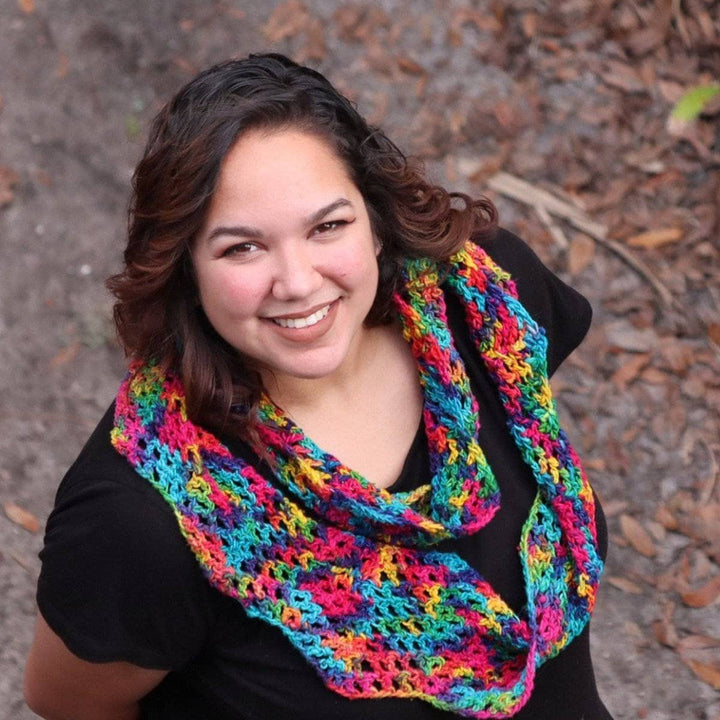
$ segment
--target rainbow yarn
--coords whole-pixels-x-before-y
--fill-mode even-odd
[[[240,602],[248,614],[279,627],[331,689],[349,698],[414,697],[469,718],[508,717],[516,713],[531,695],[536,667],[559,652],[584,629],[593,608],[602,562],[598,556],[593,495],[576,455],[559,425],[547,378],[545,336],[518,300],[513,281],[480,249],[470,242],[441,268],[425,258],[406,261],[404,288],[395,297],[403,331],[415,357],[424,394],[424,417],[433,480],[413,492],[392,494],[373,485],[314,444],[267,396],[261,399],[258,418],[259,452],[270,459],[276,479],[271,483],[257,469],[187,418],[181,380],[151,364],[134,363],[118,394],[112,442],[142,476],[154,485],[173,508],[182,532],[213,586]],[[523,528],[519,549],[528,599],[523,613],[517,615],[474,569],[455,554],[432,549],[435,542],[476,532],[490,520],[501,503],[497,483],[479,445],[477,404],[449,330],[440,278],[463,303],[470,332],[504,405],[511,434],[537,482],[538,492]]]

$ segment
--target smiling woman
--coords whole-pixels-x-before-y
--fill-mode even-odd
[[[136,174],[124,270],[110,279],[117,330],[131,362],[117,396],[61,485],[47,529],[37,596],[40,613],[26,672],[26,698],[43,717],[78,720],[191,719],[423,720],[458,717],[548,720],[609,720],[594,683],[588,633],[607,541],[603,515],[568,437],[560,426],[547,379],[587,332],[591,311],[585,299],[554,276],[521,240],[497,227],[494,205],[437,187],[378,128],[371,128],[322,75],[278,55],[259,55],[211,67],[183,88],[158,115]]]

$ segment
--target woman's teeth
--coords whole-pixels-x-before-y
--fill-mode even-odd
[[[316,324],[324,318],[328,313],[330,308],[330,304],[327,305],[308,316],[303,318],[273,318],[273,322],[284,328],[305,328]]]

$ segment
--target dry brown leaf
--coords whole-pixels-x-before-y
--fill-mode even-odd
[[[674,105],[683,95],[686,91],[686,86],[679,82],[661,79],[657,83],[657,88],[665,101],[670,105]]]
[[[606,65],[607,69],[600,75],[606,84],[627,92],[641,92],[646,90],[646,86],[638,72],[628,64],[614,60],[607,60]]]
[[[247,12],[243,9],[225,6],[223,9],[223,12],[233,19],[238,20],[243,20],[246,18]]]
[[[642,370],[646,367],[650,360],[651,356],[649,353],[642,353],[634,356],[619,367],[611,377],[611,382],[620,389],[624,388],[629,384],[636,380]],[[636,427],[631,429],[637,429],[637,425]]]
[[[321,22],[318,18],[314,18],[308,22],[306,29],[306,42],[297,55],[305,62],[309,60],[321,61],[327,56],[327,48],[325,40],[326,32]]]
[[[69,345],[63,348],[50,360],[49,365],[50,368],[56,368],[73,360],[78,354],[80,347],[80,342],[76,340]]]
[[[333,17],[341,39],[350,42],[361,42],[366,44],[376,37],[380,29],[387,28],[390,24],[390,18],[382,8],[374,4],[358,5],[342,5],[334,12]]]
[[[683,229],[679,227],[670,227],[647,231],[631,237],[627,239],[627,244],[633,247],[647,249],[651,249],[663,246],[678,241],[683,237],[684,233]]]
[[[537,33],[538,23],[538,17],[536,13],[532,12],[527,12],[522,15],[521,21],[521,25],[523,33],[526,38],[531,39],[535,37]]]
[[[502,26],[498,19],[489,13],[483,12],[466,7],[462,7],[454,11],[451,21],[451,29],[460,32],[463,25],[468,24],[474,24],[480,30],[496,33],[502,31]]]
[[[704,607],[714,602],[720,595],[720,576],[717,576],[698,589],[693,591],[686,592],[681,594],[681,598],[684,604],[690,607],[697,608]]]
[[[624,592],[639,595],[643,593],[643,588],[633,581],[625,577],[619,576],[608,576],[607,580],[611,585]]]
[[[185,58],[181,56],[174,56],[172,59],[173,64],[184,73],[187,75],[194,75],[198,73],[198,68]]]
[[[660,345],[659,352],[668,368],[678,375],[684,375],[695,360],[695,353],[693,347],[683,340],[669,337],[665,337]]]
[[[653,631],[657,640],[662,644],[673,647],[678,643],[679,637],[674,622],[674,615],[676,608],[676,603],[670,600],[663,601],[662,617],[653,623]]]
[[[608,517],[616,516],[626,510],[628,505],[627,501],[616,499],[614,500],[607,500],[602,502],[604,514]]]
[[[687,515],[678,517],[678,531],[690,538],[703,543],[708,542],[713,542],[720,539],[720,521],[716,514],[717,502],[706,506],[694,507],[689,511]]]
[[[570,241],[567,258],[568,264],[568,272],[572,275],[576,275],[583,271],[594,260],[595,250],[595,242],[588,236],[582,233],[575,233]]]
[[[673,623],[667,623],[661,620],[658,620],[652,623],[652,630],[657,642],[668,647],[674,648],[679,640]]]
[[[604,472],[607,468],[607,463],[605,459],[597,457],[599,458],[589,458],[583,461],[583,464],[587,469],[599,472]]]
[[[664,505],[660,505],[656,511],[655,520],[668,530],[673,530],[677,529],[677,520],[673,513]]]
[[[628,48],[632,51],[634,55],[639,56],[646,54],[663,43],[666,33],[662,28],[652,27],[646,27],[629,34],[627,41]]]
[[[12,502],[4,502],[4,509],[6,516],[14,523],[21,526],[31,533],[36,533],[40,527],[40,522],[33,514]]]
[[[708,335],[711,341],[717,345],[720,345],[720,323],[709,323],[707,326]]]
[[[638,329],[626,320],[616,320],[618,321],[607,322],[603,328],[608,345],[628,352],[645,353],[655,348],[658,343],[658,337],[653,328]]]
[[[714,664],[702,662],[690,659],[682,659],[699,679],[710,685],[716,690],[720,690],[720,667]]]
[[[654,385],[665,385],[668,381],[669,377],[668,374],[652,366],[645,369],[642,374],[642,380]]]
[[[304,4],[298,0],[289,0],[276,6],[266,23],[263,29],[266,39],[272,43],[291,38],[295,36],[300,32],[305,29],[308,18],[308,12]]]
[[[650,534],[638,520],[631,516],[623,513],[620,517],[620,527],[623,535],[634,549],[645,557],[652,557],[657,554],[657,550]]]
[[[26,14],[30,14],[34,13],[36,9],[34,0],[18,0],[18,5],[21,11]]]
[[[55,73],[55,76],[60,79],[64,79],[68,75],[69,59],[66,54],[61,52],[59,56],[58,63]]]
[[[683,652],[695,650],[701,650],[720,647],[720,639],[712,637],[707,635],[693,634],[680,639],[677,643],[677,648],[679,652]]]
[[[10,204],[14,198],[14,189],[20,179],[18,174],[13,170],[6,166],[0,166],[0,208]]]
[[[403,72],[413,75],[425,75],[426,72],[425,68],[413,59],[407,56],[399,56],[396,58],[399,69]]]

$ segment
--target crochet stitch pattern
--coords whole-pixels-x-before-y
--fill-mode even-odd
[[[395,299],[404,335],[413,350],[424,395],[423,416],[430,454],[431,482],[411,492],[394,494],[375,486],[314,444],[267,396],[262,398],[258,414],[259,455],[270,458],[272,473],[232,454],[215,436],[192,423],[187,417],[182,384],[175,375],[135,361],[117,396],[112,443],[173,507],[181,530],[212,585],[241,603],[248,615],[278,626],[318,673],[329,688],[349,698],[416,697],[438,707],[470,718],[511,717],[526,703],[532,691],[536,669],[581,633],[593,610],[602,564],[598,554],[592,489],[559,422],[547,379],[545,335],[519,302],[513,281],[480,248],[469,242],[441,268],[425,258],[406,261],[405,284]],[[438,541],[475,532],[490,521],[500,504],[497,482],[478,442],[478,412],[466,372],[449,330],[440,279],[463,303],[471,335],[503,402],[510,432],[537,483],[537,493],[521,535],[519,550],[526,588],[526,607],[517,615],[478,573],[456,554],[432,549]]]

